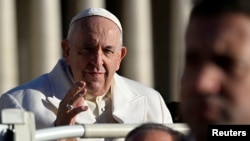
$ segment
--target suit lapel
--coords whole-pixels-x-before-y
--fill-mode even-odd
[[[118,122],[125,123],[140,123],[146,120],[146,97],[144,96],[142,96],[134,92],[128,87],[126,82],[121,77],[116,74],[115,73],[115,77],[113,86],[112,90],[113,102],[113,116]]]

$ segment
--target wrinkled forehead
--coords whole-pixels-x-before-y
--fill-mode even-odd
[[[120,32],[120,30],[118,26],[112,21],[111,20],[104,17],[98,16],[88,16],[90,17],[86,17],[79,20],[74,23],[74,25],[79,27],[84,30],[99,29],[113,30],[119,32]]]
[[[83,39],[90,40],[87,38],[95,38],[110,39],[117,40],[117,42],[121,42],[120,41],[121,32],[119,28],[115,23],[108,19],[100,16],[90,16],[81,19],[73,23],[69,31],[69,37],[74,38],[74,40],[78,39],[78,41]]]
[[[226,14],[215,17],[192,17],[188,26],[188,27],[186,35],[186,39],[187,49],[191,49],[200,48],[203,50],[217,49],[221,50],[222,48],[225,49],[233,51],[238,50],[239,46],[243,46],[243,44],[249,44],[250,36],[250,19],[248,16],[241,14]]]

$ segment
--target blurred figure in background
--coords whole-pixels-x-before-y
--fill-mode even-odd
[[[250,0],[202,0],[196,4],[191,12],[191,15],[186,34],[186,49],[185,60],[186,58],[185,68],[182,80],[181,97],[181,108],[182,116],[189,125],[192,131],[192,135],[196,141],[207,141],[207,128],[208,124],[250,124]]]

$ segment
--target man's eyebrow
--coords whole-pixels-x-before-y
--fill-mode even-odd
[[[108,49],[112,49],[116,47],[109,45],[105,46],[104,48]]]
[[[88,47],[95,46],[93,44],[85,42],[85,43],[79,45],[79,47]]]

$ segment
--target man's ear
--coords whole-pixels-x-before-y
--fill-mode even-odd
[[[61,46],[63,51],[63,55],[65,58],[68,65],[69,55],[70,48],[68,42],[68,41],[64,39],[61,43]]]
[[[121,62],[126,55],[127,51],[126,47],[124,46],[122,46],[120,54],[120,60],[118,61],[116,71],[119,70]]]
[[[124,46],[122,46],[121,51],[121,60],[126,56],[127,52],[127,48]]]

